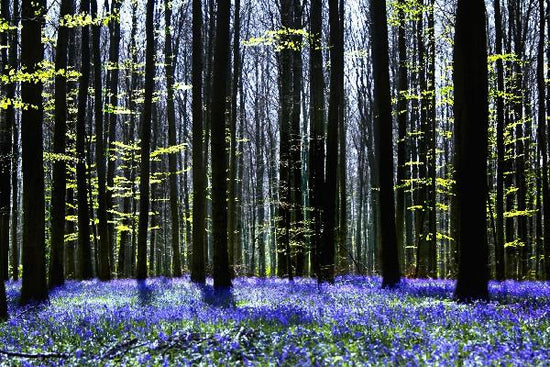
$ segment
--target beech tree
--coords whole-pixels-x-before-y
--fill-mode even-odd
[[[488,280],[489,276],[486,213],[487,182],[488,126],[488,90],[485,5],[483,0],[458,0],[456,15],[456,24],[453,59],[454,63],[453,80],[454,84],[455,148],[455,168],[458,224],[457,233],[457,241],[459,250],[458,275],[455,296],[458,300],[488,299]]]
[[[48,297],[48,291],[46,279],[45,208],[43,157],[43,108],[42,95],[43,83],[38,75],[34,79],[21,82],[21,94],[22,102],[33,107],[22,110],[21,126],[23,189],[23,270],[20,303],[24,305],[33,302],[44,302]],[[39,64],[43,59],[43,49],[41,38],[45,4],[41,1],[23,0],[22,5],[21,58],[22,67],[29,73],[39,73]]]
[[[400,274],[395,219],[395,211],[393,185],[392,120],[391,100],[389,74],[388,38],[386,8],[385,0],[371,0],[372,51],[374,87],[374,107],[376,163],[379,174],[379,185],[380,193],[379,208],[381,217],[380,226],[380,246],[382,274],[382,286],[392,288],[400,282]]]

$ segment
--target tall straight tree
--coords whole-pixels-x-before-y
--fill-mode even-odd
[[[397,178],[396,201],[396,228],[398,244],[398,249],[400,256],[400,264],[402,267],[405,263],[405,250],[407,243],[405,223],[406,211],[407,211],[405,203],[406,197],[405,189],[406,171],[407,149],[406,137],[407,129],[407,108],[408,104],[406,94],[408,90],[408,79],[407,56],[405,12],[405,0],[399,0],[398,15],[399,20],[398,29],[398,92],[397,113],[398,131],[397,154]]]
[[[386,8],[385,0],[371,0],[371,8],[372,46],[374,89],[374,103],[376,164],[379,175],[379,189],[380,231],[382,283],[383,287],[394,287],[400,282],[400,270],[398,258],[398,250],[395,221],[395,213],[393,183],[393,156],[391,99],[389,73],[388,34]]]
[[[19,210],[18,199],[19,195],[18,188],[18,181],[19,145],[18,143],[19,135],[16,122],[16,111],[13,105],[9,105],[5,112],[7,119],[11,121],[12,129],[12,182],[11,186],[12,196],[11,219],[11,252],[10,257],[12,276],[14,280],[18,280],[19,276],[19,261],[18,230],[18,216]],[[16,71],[18,62],[18,48],[17,46],[19,42],[17,29],[12,33],[9,52],[9,63]],[[12,12],[13,25],[17,25],[19,17],[19,0],[14,0]],[[16,83],[10,83],[8,88],[6,98],[15,99]]]
[[[496,104],[496,137],[497,159],[496,198],[495,202],[496,220],[495,257],[496,277],[497,280],[505,280],[505,262],[504,245],[505,239],[504,234],[504,185],[505,159],[504,128],[505,123],[504,120],[504,71],[503,62],[500,58],[496,60],[497,88],[498,92]],[[496,54],[502,54],[502,18],[501,13],[500,0],[494,0],[495,43],[495,50]]]
[[[177,142],[176,129],[176,119],[174,103],[174,59],[172,49],[171,20],[172,10],[172,5],[169,0],[165,0],[165,56],[165,68],[167,95],[166,102],[167,108],[168,132],[168,142],[170,146],[176,146]],[[170,209],[171,219],[171,233],[172,255],[172,276],[176,277],[180,277],[182,273],[181,268],[181,259],[179,237],[180,237],[179,224],[179,209],[177,179],[177,155],[174,153],[168,155]]]
[[[33,107],[23,109],[21,116],[22,161],[23,181],[23,271],[20,304],[45,301],[48,297],[48,291],[46,277],[45,240],[45,204],[43,158],[43,122],[42,81],[39,77],[22,82],[21,87],[22,102]],[[45,3],[41,1],[23,0],[22,5],[21,62],[26,71],[31,74],[39,72],[39,65],[43,60],[43,47],[41,43],[42,26],[45,7]]]
[[[215,289],[223,289],[231,286],[231,279],[229,265],[227,239],[227,190],[226,173],[228,161],[225,136],[226,122],[226,110],[228,66],[230,62],[230,24],[231,6],[230,1],[218,0],[218,8],[217,13],[215,49],[214,55],[211,108],[211,143],[212,165],[212,203],[213,237],[213,277]]]
[[[204,254],[205,232],[206,173],[204,167],[203,151],[204,153],[203,138],[204,134],[203,127],[203,108],[202,89],[203,49],[202,30],[203,26],[202,5],[202,0],[193,0],[192,7],[192,31],[193,35],[192,40],[192,113],[193,125],[192,129],[193,141],[192,163],[193,175],[193,219],[191,280],[200,284],[205,284],[205,261]]]
[[[324,211],[323,215],[324,223],[323,241],[320,253],[320,273],[319,281],[334,282],[335,264],[335,238],[337,187],[338,139],[339,119],[341,116],[340,109],[343,108],[341,95],[340,80],[343,76],[344,69],[343,47],[340,43],[343,39],[340,17],[339,0],[329,0],[329,15],[330,37],[331,50],[330,55],[331,66],[330,77],[330,89],[328,113],[327,141],[326,146],[326,172],[324,188]]]
[[[543,238],[544,270],[546,280],[550,280],[550,190],[548,186],[548,130],[546,98],[546,84],[544,74],[545,29],[545,21],[544,0],[539,0],[539,34],[537,60],[537,75],[538,97],[538,134],[540,154],[542,157],[542,192],[544,229]],[[537,262],[534,267],[538,267]]]
[[[10,235],[10,200],[11,172],[11,158],[12,130],[11,111],[2,111],[0,118],[0,278],[4,280],[8,280],[8,255]],[[0,72],[6,76],[10,74],[8,49],[10,49],[9,34],[12,32],[4,31],[0,33],[0,60],[2,67]],[[7,21],[11,21],[9,0],[2,0],[1,5],[1,16]],[[5,83],[2,87],[4,95],[8,96],[13,83]]]
[[[293,277],[292,270],[290,239],[291,219],[290,202],[291,198],[290,141],[290,126],[292,114],[292,49],[288,46],[292,44],[292,39],[288,31],[292,26],[293,22],[292,15],[292,6],[293,0],[282,0],[280,5],[281,23],[283,29],[283,33],[281,37],[282,48],[279,55],[279,75],[280,111],[279,115],[280,123],[279,129],[280,133],[279,146],[279,197],[278,216],[280,219],[278,225],[279,237],[277,243],[277,271],[279,276],[288,276],[290,280]]]
[[[488,82],[485,10],[484,0],[458,0],[456,16],[456,24],[453,61],[454,65],[453,79],[454,85],[455,147],[455,165],[458,224],[457,237],[459,256],[458,275],[455,296],[460,301],[488,298],[488,253],[486,215],[487,183],[488,127]]]
[[[51,246],[49,276],[49,284],[50,288],[63,285],[64,281],[64,244],[65,224],[66,172],[67,168],[65,160],[62,156],[65,156],[65,137],[67,129],[67,81],[65,76],[61,73],[56,73],[55,82],[55,110],[54,141],[53,152],[61,157],[56,160],[53,165],[53,175],[51,199]],[[56,44],[55,68],[57,71],[66,70],[68,58],[69,28],[62,25],[58,27],[58,36]],[[60,19],[63,19],[70,14],[73,8],[72,0],[62,0],[60,7]]]
[[[147,244],[150,201],[150,160],[151,130],[152,110],[155,68],[154,51],[155,46],[154,33],[154,10],[155,0],[147,0],[146,11],[146,22],[145,26],[146,38],[145,82],[144,101],[141,123],[141,145],[140,176],[140,198],[137,255],[136,279],[141,280],[147,278]]]
[[[117,122],[118,88],[119,90],[119,56],[121,35],[120,22],[120,10],[123,0],[111,0],[111,14],[117,18],[109,23],[109,33],[110,37],[109,48],[109,63],[110,67],[108,71],[107,80],[109,91],[106,99],[108,103],[107,110],[111,110],[111,113],[105,113],[108,131],[107,154],[107,173],[106,182],[107,186],[106,197],[106,205],[109,224],[109,249],[111,270],[115,268],[114,254],[116,239],[116,232],[114,223],[113,212],[114,207],[113,192],[115,173],[116,160],[114,156],[114,141],[116,140]]]
[[[325,154],[324,147],[325,115],[325,98],[324,96],[325,84],[323,72],[322,35],[323,16],[322,15],[322,0],[312,0],[310,12],[310,80],[310,143],[309,150],[309,198],[311,210],[311,246],[314,254],[312,258],[313,272],[319,277],[319,250],[322,245],[322,211],[323,207],[322,203],[321,194],[324,182],[324,158]]]
[[[76,130],[76,149],[77,161],[76,170],[77,182],[78,222],[77,279],[89,279],[93,277],[92,268],[92,257],[90,237],[90,216],[88,204],[86,168],[86,156],[85,147],[87,106],[88,100],[88,90],[90,74],[90,57],[89,34],[89,25],[84,25],[81,30],[81,65],[78,94]],[[90,4],[89,0],[82,0],[80,4],[80,13],[88,13],[90,9]]]
[[[97,230],[99,235],[97,252],[98,264],[98,279],[106,281],[111,279],[111,270],[109,257],[110,245],[107,219],[106,196],[106,173],[104,123],[103,117],[102,78],[101,51],[100,39],[101,37],[101,24],[93,24],[92,29],[93,61],[94,67],[94,97],[95,137],[96,148],[95,157],[97,173],[97,188],[98,192],[97,196],[98,206],[97,212],[98,224]],[[97,0],[91,0],[91,8],[92,18],[97,18]]]

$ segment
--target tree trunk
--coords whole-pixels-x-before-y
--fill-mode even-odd
[[[118,114],[117,110],[118,104],[119,72],[119,56],[121,35],[120,26],[120,19],[109,21],[109,32],[110,36],[109,53],[109,63],[111,68],[108,72],[108,83],[109,87],[108,102],[107,108],[111,112],[106,114],[108,123],[107,162],[107,180],[106,203],[108,224],[109,240],[109,254],[111,269],[114,270],[115,266],[115,262],[114,253],[116,245],[116,229],[114,223],[115,219],[113,215],[114,205],[113,194],[116,165],[116,156],[114,143],[116,139],[117,119]],[[120,16],[120,9],[124,0],[111,0],[111,14]]]
[[[407,213],[406,198],[406,179],[407,145],[406,141],[407,137],[407,123],[408,103],[406,95],[408,91],[407,44],[406,43],[405,12],[403,7],[405,6],[405,0],[399,0],[398,17],[399,17],[398,34],[398,79],[397,114],[398,131],[397,152],[397,177],[396,200],[396,228],[400,265],[401,269],[406,269],[406,261],[405,249],[407,245],[406,240],[406,233],[405,218]]]
[[[308,163],[309,169],[309,198],[311,210],[311,246],[313,254],[312,259],[313,273],[319,277],[319,251],[322,244],[322,190],[324,183],[324,161],[325,157],[324,144],[325,118],[325,99],[324,95],[325,85],[323,69],[322,38],[322,27],[323,23],[322,8],[322,0],[312,0],[310,14],[311,23],[310,28],[310,135],[309,161]]]
[[[171,16],[172,12],[169,0],[165,0],[165,67],[167,95],[166,102],[167,106],[168,134],[168,144],[172,147],[177,145],[176,128],[176,120],[174,104],[174,60],[172,50],[171,21]],[[172,267],[172,275],[179,278],[182,274],[181,265],[179,221],[179,209],[177,179],[177,155],[174,153],[168,155],[169,185],[171,220]]]
[[[55,154],[59,156],[53,165],[53,173],[51,207],[51,246],[49,276],[49,286],[51,288],[63,285],[64,281],[64,268],[63,255],[65,228],[66,164],[65,157],[65,137],[67,129],[67,82],[65,76],[60,74],[56,74],[55,81],[55,109],[54,144],[53,150]],[[69,28],[60,25],[58,29],[58,35],[56,48],[55,71],[66,70],[67,66],[67,60]],[[70,14],[73,8],[72,0],[62,0],[60,7],[60,20]]]
[[[77,256],[78,260],[77,273],[77,279],[85,280],[92,278],[92,258],[90,238],[90,217],[87,197],[85,139],[86,139],[86,113],[90,72],[89,26],[83,26],[81,30],[81,48],[80,52],[82,61],[81,65],[78,95],[78,107],[76,127],[76,146],[77,164],[76,168],[77,182],[78,218],[78,241]],[[80,13],[88,13],[90,9],[90,5],[89,0],[82,0],[80,6]]]
[[[193,173],[193,207],[192,260],[191,277],[192,281],[201,284],[205,284],[205,260],[204,256],[205,232],[206,220],[205,222],[206,182],[206,173],[204,168],[203,123],[202,78],[203,61],[202,16],[201,0],[193,0],[192,6],[193,18],[192,33],[193,31],[192,48],[192,93],[193,97],[192,104],[193,125],[192,129],[193,139],[192,165]]]
[[[20,303],[24,305],[36,301],[45,301],[48,297],[45,257],[45,204],[44,181],[43,146],[43,134],[42,81],[22,81],[21,90],[22,102],[28,104],[34,108],[23,109],[21,117],[22,134],[23,196],[23,273]],[[43,47],[41,43],[41,34],[45,4],[41,1],[22,0],[21,65],[29,73],[35,73],[39,71],[39,63],[43,61]]]
[[[341,80],[344,76],[343,36],[340,22],[341,14],[338,0],[329,0],[329,7],[330,42],[331,46],[330,59],[331,64],[327,135],[326,150],[326,171],[324,187],[324,210],[323,215],[324,223],[323,244],[320,253],[320,274],[319,281],[333,283],[335,272],[335,254],[336,238],[335,234],[336,218],[337,186],[338,162],[338,132],[341,118],[342,100]]]
[[[15,108],[9,105],[6,111],[6,117],[12,121],[12,165],[11,182],[12,194],[11,223],[11,260],[12,276],[14,280],[18,280],[19,276],[19,257],[18,234],[18,222],[19,216],[18,193],[19,185],[18,172],[19,156],[18,131],[15,113]],[[16,31],[12,34],[9,55],[9,63],[16,72],[17,69],[17,56],[18,32]],[[19,19],[19,0],[13,0],[13,19]],[[8,90],[7,98],[11,99],[15,98],[15,93],[16,85],[12,83]],[[19,23],[17,20],[14,25]]]
[[[290,35],[284,31],[281,37],[282,49],[279,56],[280,64],[279,78],[280,77],[279,88],[281,108],[280,116],[279,181],[279,201],[278,216],[280,219],[277,228],[279,235],[277,246],[277,259],[278,275],[281,277],[288,276],[291,280],[293,276],[291,257],[290,239],[291,223],[291,183],[290,130],[292,114],[292,48],[285,46],[292,41]],[[282,0],[280,8],[281,10],[281,22],[284,30],[292,28],[292,0]]]
[[[141,123],[140,182],[140,202],[137,253],[137,258],[136,279],[143,280],[147,278],[147,241],[149,217],[150,199],[150,157],[151,135],[151,127],[155,69],[154,50],[155,46],[154,39],[154,0],[147,0],[146,19],[146,41],[145,80],[144,103]]]
[[[497,164],[496,191],[495,209],[496,213],[496,228],[495,251],[496,280],[505,280],[505,271],[504,248],[505,237],[504,228],[504,182],[505,160],[504,129],[504,99],[502,93],[505,93],[504,82],[504,72],[502,59],[497,59],[496,63],[497,81],[497,90],[498,92],[496,104],[496,132]],[[494,0],[495,36],[496,54],[502,54],[502,21],[500,4],[500,0]]]
[[[538,135],[540,154],[542,157],[542,207],[544,216],[543,221],[544,234],[543,235],[544,273],[546,280],[550,280],[550,192],[548,180],[548,127],[546,107],[546,82],[544,76],[544,66],[545,36],[545,23],[544,0],[539,0],[539,38],[538,43],[537,66],[538,105]],[[536,266],[538,269],[538,259],[536,259]],[[540,198],[540,192],[537,197]]]
[[[488,122],[488,95],[485,5],[483,0],[458,0],[454,46],[454,70],[453,77],[455,96],[454,106],[455,126],[455,156],[457,211],[457,241],[459,249],[459,268],[455,296],[460,301],[488,298],[488,254],[486,212],[487,186]]]
[[[10,232],[10,212],[11,160],[12,130],[13,122],[11,119],[13,115],[13,106],[10,105],[10,111],[2,111],[0,114],[0,280],[8,280],[9,276],[8,271],[8,263]],[[10,65],[8,52],[10,48],[9,32],[5,29],[0,35],[0,61],[2,65],[1,73],[7,77],[11,69],[15,65]],[[1,5],[1,14],[5,21],[10,22],[12,19],[10,15],[8,0],[2,0]],[[8,96],[14,82],[2,84],[3,94]]]
[[[376,163],[378,168],[380,194],[379,192],[380,228],[382,283],[383,287],[393,287],[400,282],[400,273],[395,222],[395,213],[393,183],[393,170],[392,117],[389,72],[388,36],[385,0],[372,0],[371,4],[373,72],[374,82],[374,103]]]
[[[229,264],[227,242],[227,206],[226,202],[227,196],[227,151],[225,131],[226,127],[226,108],[228,65],[230,61],[230,25],[231,5],[229,1],[220,1],[218,5],[217,15],[215,48],[213,66],[212,98],[211,105],[211,143],[212,165],[212,223],[213,245],[213,271],[214,289],[222,289],[231,287],[231,278]]]

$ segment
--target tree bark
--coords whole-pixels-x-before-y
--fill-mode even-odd
[[[176,120],[174,104],[174,59],[172,49],[171,20],[172,11],[170,1],[165,0],[165,67],[167,96],[166,100],[167,108],[168,132],[168,140],[169,146],[177,146],[176,127]],[[177,158],[176,153],[168,154],[169,186],[171,221],[172,266],[172,276],[179,277],[182,275],[181,264],[179,221],[179,209],[177,179]]]
[[[64,284],[64,266],[63,255],[65,228],[66,168],[66,162],[64,158],[65,152],[65,137],[67,129],[67,83],[65,75],[60,74],[56,74],[55,81],[55,109],[54,144],[53,150],[55,155],[59,155],[53,165],[53,173],[51,207],[51,246],[49,276],[49,284],[50,288],[60,286]],[[58,29],[58,35],[56,48],[55,71],[67,70],[69,28],[60,25]],[[62,0],[60,7],[60,20],[70,14],[73,8],[72,0]]]
[[[459,249],[459,268],[455,296],[460,301],[488,298],[488,252],[486,214],[487,184],[488,126],[488,95],[485,5],[483,0],[459,0],[457,6],[453,61],[455,66],[453,76],[455,99],[454,104],[455,126],[455,156],[457,211],[457,241]]]
[[[193,20],[192,30],[193,34],[192,45],[192,111],[193,125],[192,129],[193,139],[192,166],[193,172],[193,210],[192,257],[191,280],[200,284],[205,284],[205,260],[204,255],[205,239],[206,179],[205,164],[203,154],[204,150],[203,141],[203,103],[202,96],[203,88],[202,80],[203,58],[203,49],[202,30],[203,26],[201,0],[193,0],[192,6]]]
[[[33,302],[42,302],[48,298],[45,257],[45,204],[43,150],[43,135],[42,80],[36,81],[26,81],[21,83],[21,92],[22,102],[33,107],[22,110],[21,121],[22,131],[23,199],[23,273],[20,303],[24,305]],[[40,63],[43,59],[43,47],[41,43],[41,35],[45,5],[42,1],[22,0],[21,64],[30,73],[38,72]]]
[[[372,0],[371,5],[372,39],[373,72],[374,82],[374,104],[376,164],[379,175],[379,192],[380,228],[382,283],[383,287],[394,287],[400,282],[400,273],[395,222],[395,213],[393,183],[393,169],[392,118],[389,73],[388,33],[387,27],[386,6],[385,0]]]
[[[229,1],[218,1],[218,8],[216,16],[216,34],[213,69],[211,112],[211,143],[212,165],[212,217],[213,249],[213,272],[214,288],[219,290],[231,287],[231,278],[229,264],[227,242],[227,180],[227,151],[225,131],[227,122],[226,111],[228,65],[230,61],[230,25],[231,5]]]
[[[154,39],[154,10],[155,0],[147,0],[146,17],[146,41],[145,80],[144,103],[141,124],[140,181],[140,201],[137,252],[137,258],[136,279],[143,280],[147,278],[147,244],[150,202],[150,160],[151,130],[152,110],[155,69],[154,50],[155,46]]]

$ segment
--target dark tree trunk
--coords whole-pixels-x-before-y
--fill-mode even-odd
[[[393,287],[400,282],[400,274],[395,219],[395,213],[393,183],[393,158],[391,101],[389,75],[388,32],[387,28],[386,5],[385,0],[372,0],[371,5],[373,73],[374,81],[374,96],[375,144],[377,169],[379,174],[379,194],[381,259],[382,287]]]
[[[344,76],[343,36],[340,22],[341,14],[338,0],[329,0],[329,7],[330,42],[331,46],[330,59],[331,64],[330,79],[330,87],[326,151],[326,171],[324,187],[324,210],[323,215],[324,223],[323,242],[320,253],[320,274],[319,281],[333,283],[335,273],[336,217],[338,161],[338,141],[339,119],[341,118],[342,100],[341,80]]]
[[[322,38],[322,27],[323,23],[322,12],[322,0],[312,0],[310,14],[311,23],[310,28],[310,94],[310,123],[309,172],[309,198],[311,210],[311,246],[313,254],[312,259],[313,273],[319,277],[319,266],[320,262],[319,255],[319,251],[322,244],[322,191],[324,183],[324,165],[325,153],[324,148],[325,132],[325,99],[324,95],[325,85],[323,69]]]
[[[92,258],[90,238],[90,217],[88,205],[87,193],[85,140],[86,136],[86,111],[88,99],[88,91],[90,72],[90,56],[89,33],[89,26],[84,26],[81,30],[81,48],[80,52],[82,61],[81,65],[78,95],[78,107],[76,127],[76,146],[77,164],[76,168],[77,182],[78,218],[78,224],[77,273],[77,278],[83,280],[92,278]],[[89,0],[82,0],[80,6],[80,13],[88,13],[90,9],[90,5]]]
[[[277,230],[280,234],[277,243],[277,272],[280,277],[288,276],[291,280],[293,277],[293,268],[292,270],[290,239],[291,231],[291,181],[290,132],[292,113],[292,49],[286,45],[292,43],[292,37],[284,32],[281,37],[281,41],[283,45],[279,57],[279,88],[281,109],[279,114],[280,118],[279,179],[279,202],[278,213],[279,221]],[[293,0],[282,0],[280,8],[281,16],[281,22],[283,29],[288,29],[292,28],[292,4]]]
[[[63,255],[65,228],[66,163],[64,158],[65,152],[65,137],[67,129],[67,82],[65,76],[60,74],[56,74],[55,81],[55,110],[54,145],[53,150],[55,154],[60,155],[53,165],[53,174],[51,206],[51,246],[49,276],[49,284],[50,288],[63,285],[64,281],[64,266]],[[66,70],[67,66],[67,60],[69,28],[60,25],[58,29],[58,35],[56,49],[55,70]],[[72,0],[62,0],[60,7],[60,20],[70,14],[73,8]]]
[[[213,243],[213,277],[215,290],[231,287],[231,277],[229,267],[227,241],[227,181],[227,148],[225,140],[226,118],[226,108],[228,65],[230,61],[230,25],[231,5],[229,1],[219,1],[217,13],[215,49],[214,53],[211,110],[211,143],[212,165],[212,221]]]
[[[141,124],[141,135],[140,184],[140,201],[137,252],[137,258],[136,279],[142,280],[147,278],[147,244],[150,201],[150,160],[151,130],[152,110],[155,68],[154,51],[155,46],[154,33],[154,0],[147,0],[146,19],[146,41],[145,80],[144,103]]]
[[[174,61],[172,49],[171,20],[171,5],[169,0],[165,0],[165,65],[167,96],[166,102],[167,106],[168,134],[168,140],[169,146],[177,146],[176,127],[176,118],[174,104]],[[168,155],[169,185],[171,220],[172,267],[172,275],[179,278],[182,274],[181,265],[179,221],[179,209],[177,179],[177,155],[174,153]]]
[[[459,251],[459,268],[455,296],[460,301],[488,298],[488,252],[486,214],[487,184],[488,124],[488,95],[485,5],[483,0],[458,0],[454,46],[454,70],[453,77],[455,98],[454,105],[455,127],[455,156],[457,211],[457,240]]]
[[[95,128],[96,139],[95,144],[95,160],[97,172],[97,195],[98,207],[97,211],[98,223],[97,229],[98,233],[98,247],[96,248],[98,261],[98,267],[97,272],[99,280],[106,281],[111,280],[111,270],[109,258],[110,245],[107,218],[106,195],[106,173],[104,125],[103,117],[102,86],[102,71],[100,42],[101,32],[100,25],[92,25],[92,32],[93,55],[94,73],[94,106]],[[97,17],[97,0],[91,0],[92,15],[93,19]]]
[[[205,233],[206,220],[205,222],[206,182],[206,174],[204,166],[203,126],[202,75],[203,64],[202,13],[201,0],[193,0],[192,8],[193,16],[192,33],[193,31],[192,48],[192,93],[193,97],[192,104],[193,126],[192,130],[193,140],[192,164],[193,174],[193,229],[192,238],[193,242],[192,251],[192,260],[191,277],[192,281],[202,284],[205,284],[205,259],[204,257]]]
[[[42,81],[24,81],[21,86],[21,92],[22,102],[34,107],[22,110],[21,124],[22,128],[23,199],[23,272],[20,304],[45,301],[48,297],[45,257],[45,207],[43,149],[43,134]],[[39,71],[39,63],[43,61],[43,47],[41,43],[41,34],[45,4],[41,1],[22,0],[21,63],[28,73],[33,73]]]

